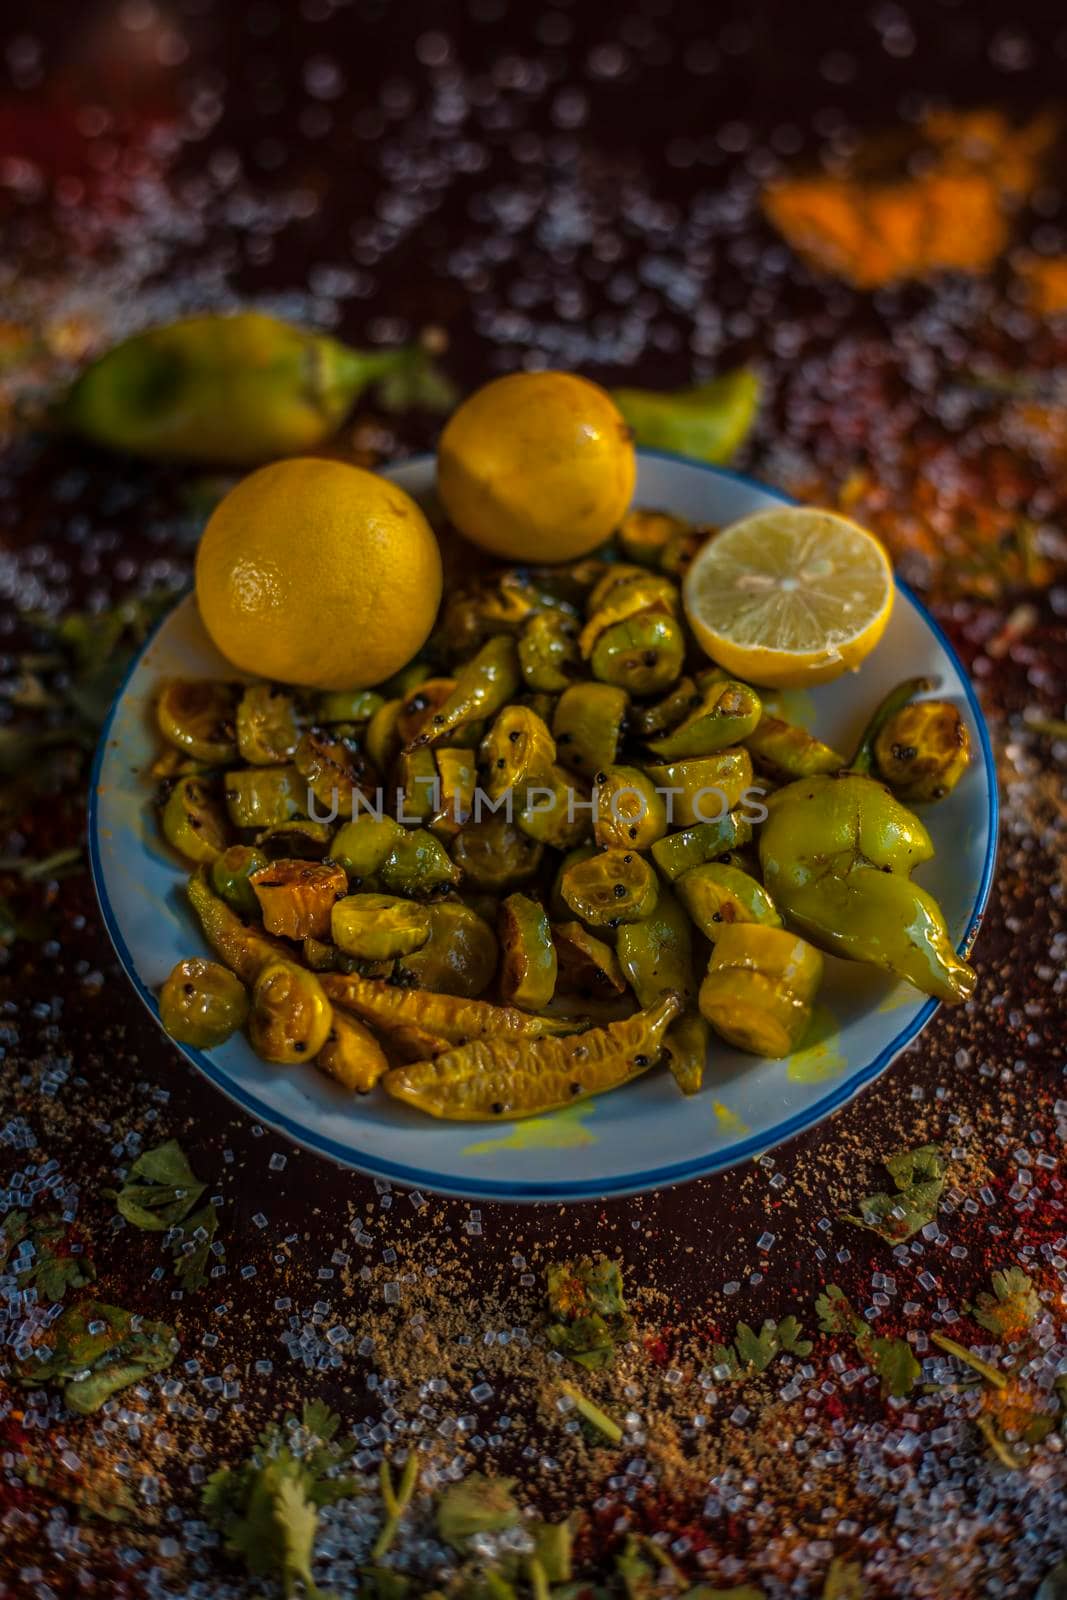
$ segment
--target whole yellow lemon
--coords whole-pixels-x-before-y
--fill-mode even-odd
[[[359,688],[377,683],[407,663],[417,653],[433,626],[442,590],[441,558],[435,535],[417,504],[401,488],[366,470],[334,460],[297,457],[266,466],[240,481],[215,508],[202,537],[196,558],[196,592],[204,625],[220,652],[239,668],[276,681],[323,689]]]
[[[630,505],[637,467],[630,429],[608,394],[594,383],[569,373],[549,371],[513,374],[487,383],[460,406],[444,429],[438,449],[438,490],[449,517],[463,535],[491,553],[507,559],[561,562],[587,554],[611,534]]]

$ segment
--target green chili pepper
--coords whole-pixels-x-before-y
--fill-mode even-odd
[[[659,870],[671,881],[677,880],[682,874],[703,863],[723,856],[750,841],[752,836],[752,826],[740,811],[729,811],[718,821],[700,824],[668,835],[653,844],[651,852]]]
[[[911,870],[933,855],[933,846],[924,825],[879,782],[857,773],[798,780],[769,798],[769,815],[759,835],[760,859],[766,885],[785,918],[826,949],[843,956],[872,963],[908,980],[921,990],[952,1003],[965,1000],[974,992],[976,973],[953,950],[942,911],[933,897],[910,880]]]
[[[630,699],[622,688],[606,684],[583,683],[571,686],[559,696],[553,721],[553,733],[560,763],[591,781],[598,772],[614,765]]]
[[[633,733],[645,739],[664,733],[675,727],[703,703],[703,694],[692,677],[685,676],[676,683],[662,700],[632,708],[629,727]]]
[[[902,682],[889,691],[874,711],[863,732],[848,771],[868,775],[874,764],[874,746],[881,729],[897,712],[920,694],[926,693],[936,688],[939,680],[933,677],[916,677]]]
[[[268,767],[264,766],[229,770],[224,776],[224,793],[228,814],[235,827],[261,830],[284,822],[307,810],[307,784],[293,765]]]
[[[753,773],[751,759],[747,751],[741,748],[727,748],[709,756],[659,765],[645,765],[645,772],[668,800],[668,821],[686,826],[718,820],[738,804],[752,783]]]
[[[767,890],[754,878],[735,867],[720,861],[693,867],[678,878],[675,889],[697,927],[713,943],[724,926],[738,922],[752,922],[781,927],[781,918]]]
[[[134,335],[95,360],[76,380],[61,411],[61,420],[68,428],[107,448],[147,458],[200,461],[244,468],[283,456],[312,452],[337,431],[358,395],[371,383],[423,378],[422,400],[433,399],[432,370],[419,348],[361,351],[258,312],[196,315]]]
[[[686,390],[659,392],[627,387],[612,391],[613,399],[634,432],[636,442],[642,447],[666,450],[714,464],[727,464],[747,437],[758,412],[761,389],[759,377],[751,367],[743,367]]]
[[[680,723],[658,737],[648,741],[649,749],[659,757],[668,760],[706,756],[731,745],[738,745],[754,731],[759,722],[762,708],[757,692],[747,685],[729,679],[708,683],[702,691],[699,704],[691,709]]]
[[[614,624],[600,635],[592,649],[591,666],[594,675],[599,681],[619,686],[636,696],[659,693],[677,679],[682,669],[685,652],[685,640],[681,625],[673,617],[649,611]]]
[[[694,970],[692,927],[684,909],[671,892],[661,885],[655,909],[644,920],[619,927],[615,948],[619,964],[642,1006],[653,1004],[662,994],[673,991],[684,996],[688,1009],[672,1024],[665,1041],[672,1073],[683,1094],[697,1093],[702,1084],[708,1046],[707,1025],[692,1007],[696,989]]]
[[[457,671],[455,689],[436,711],[412,742],[415,747],[442,742],[461,728],[492,715],[504,707],[517,693],[521,683],[514,639],[505,634],[489,639],[474,657]]]

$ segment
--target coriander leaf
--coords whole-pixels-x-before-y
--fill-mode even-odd
[[[274,1503],[274,1516],[281,1533],[282,1553],[282,1580],[286,1597],[293,1596],[295,1580],[300,1579],[309,1598],[321,1595],[312,1577],[311,1563],[318,1516],[317,1508],[307,1499],[300,1475],[285,1475],[279,1480]]]
[[[638,446],[664,449],[715,464],[726,464],[743,444],[755,421],[762,391],[759,377],[752,368],[743,367],[691,388],[665,393],[627,387],[612,391],[612,397],[632,431]]]
[[[622,1552],[617,1553],[615,1563],[616,1573],[622,1582],[626,1600],[651,1600],[656,1592],[658,1569],[645,1557],[642,1544],[635,1535],[629,1534]]]
[[[1026,1331],[1041,1314],[1041,1304],[1030,1278],[1018,1267],[1013,1266],[1001,1271],[994,1271],[991,1276],[993,1295],[982,1291],[977,1297],[977,1304],[969,1308],[978,1324],[1003,1339],[1012,1339]]]
[[[802,1357],[809,1355],[813,1348],[812,1341],[801,1337],[801,1329],[797,1317],[789,1315],[777,1325],[777,1336],[782,1349]]]
[[[183,1221],[196,1205],[207,1186],[196,1178],[181,1148],[174,1139],[144,1153],[131,1165],[121,1191],[105,1191],[115,1199],[120,1214],[134,1226],[150,1231],[166,1231]]]
[[[68,1287],[82,1288],[95,1278],[95,1267],[88,1257],[61,1253],[68,1237],[68,1225],[56,1214],[32,1219],[27,1212],[13,1211],[8,1214],[0,1230],[0,1266],[4,1265],[12,1254],[27,1242],[32,1248],[29,1259],[21,1252],[14,1258],[14,1270],[20,1289],[35,1287],[42,1299],[50,1303],[61,1301]]]
[[[778,1350],[774,1321],[766,1320],[757,1335],[749,1325],[738,1321],[735,1339],[735,1347],[741,1362],[762,1372],[768,1367]]]
[[[53,1382],[60,1387],[69,1408],[84,1415],[97,1410],[112,1394],[172,1364],[177,1345],[172,1329],[165,1324],[145,1321],[118,1307],[87,1299],[70,1307],[47,1332],[52,1344],[45,1360],[38,1359],[38,1351],[32,1351],[17,1365],[18,1381],[29,1388]]]
[[[817,1299],[816,1308],[821,1330],[826,1333],[851,1335],[860,1356],[881,1379],[883,1394],[899,1397],[908,1394],[922,1373],[908,1342],[898,1339],[891,1339],[876,1335],[866,1320],[857,1313],[841,1289],[835,1285],[828,1285],[825,1293]]]
[[[732,1345],[726,1345],[717,1342],[712,1345],[712,1360],[714,1369],[729,1368],[725,1378],[719,1381],[729,1381],[741,1374],[737,1356]]]
[[[857,1347],[864,1358],[881,1380],[883,1394],[898,1398],[909,1394],[921,1375],[921,1369],[909,1344],[902,1339],[891,1339],[873,1335],[869,1337],[857,1335]]]
[[[547,1335],[552,1347],[590,1370],[596,1370],[610,1364],[616,1345],[630,1337],[632,1326],[626,1310],[621,1272],[617,1263],[602,1258],[595,1262],[588,1259],[550,1264],[546,1272],[547,1295],[550,1318]]]
[[[821,1331],[828,1333],[849,1333],[853,1332],[858,1319],[850,1303],[842,1290],[837,1285],[829,1284],[824,1293],[817,1298],[815,1307]]]
[[[181,1236],[174,1246],[175,1252],[175,1272],[185,1288],[195,1291],[205,1287],[209,1281],[206,1269],[212,1244],[219,1222],[217,1210],[213,1204],[208,1204],[179,1225]]]
[[[946,1180],[947,1166],[938,1146],[926,1145],[912,1150],[899,1152],[887,1158],[885,1164],[896,1186],[896,1193],[878,1192],[859,1200],[859,1216],[843,1212],[843,1218],[878,1234],[892,1244],[905,1242],[936,1217],[938,1203]]]
[[[476,1534],[501,1532],[516,1526],[520,1520],[520,1510],[512,1495],[515,1480],[510,1478],[490,1478],[476,1472],[445,1488],[438,1502],[436,1519],[438,1534],[445,1543],[462,1550],[468,1540]]]

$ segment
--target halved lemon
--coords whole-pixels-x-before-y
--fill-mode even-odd
[[[825,682],[859,666],[879,642],[891,615],[894,593],[892,566],[881,542],[857,524],[834,512],[812,508],[783,507],[750,516],[721,530],[697,553],[684,582],[684,608],[694,635],[712,659],[735,676],[755,684],[776,687],[797,687]]]

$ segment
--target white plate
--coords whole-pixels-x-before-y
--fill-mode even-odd
[[[463,1196],[517,1200],[570,1201],[639,1192],[683,1181],[753,1156],[818,1123],[886,1068],[932,1017],[937,1003],[862,966],[830,960],[818,1014],[822,1040],[787,1062],[756,1060],[716,1041],[701,1094],[684,1100],[666,1070],[552,1116],[508,1124],[474,1125],[430,1121],[381,1095],[353,1099],[313,1068],[278,1068],[263,1063],[239,1035],[212,1053],[174,1046],[175,1071],[180,1055],[257,1119],[340,1163],[402,1183]],[[160,683],[167,678],[236,676],[210,644],[190,595],[164,619],[131,668],[102,735],[93,773],[89,820],[92,869],[104,919],[122,964],[144,1002],[158,1019],[156,990],[176,962],[204,948],[182,893],[183,872],[159,842],[143,773],[156,749],[150,709]],[[900,678],[923,674],[941,678],[941,693],[957,702],[970,728],[975,759],[950,798],[923,812],[938,853],[916,876],[940,900],[957,947],[968,950],[988,896],[995,852],[997,805],[994,763],[984,719],[962,667],[936,623],[908,591],[901,586],[887,634],[861,671],[808,694],[786,694],[783,710],[841,749],[850,749],[875,702]],[[781,502],[784,497],[741,477],[659,452],[639,452],[638,503],[667,507],[696,521],[721,525]],[[418,498],[431,494],[434,460],[423,456],[386,474]]]

